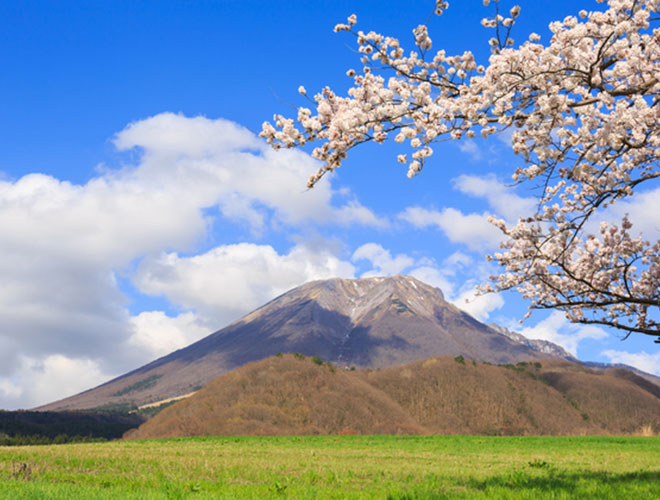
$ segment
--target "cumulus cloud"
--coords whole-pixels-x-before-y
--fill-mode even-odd
[[[270,245],[240,244],[219,246],[203,254],[190,257],[182,257],[175,253],[164,254],[156,258],[144,260],[135,274],[134,281],[141,291],[150,295],[162,295],[172,303],[187,309],[193,309],[202,317],[221,327],[290,289],[310,280],[338,277],[351,278],[354,274],[354,267],[349,263],[341,260],[330,252],[297,245],[286,254],[280,255]]]
[[[654,353],[650,354],[645,351],[634,353],[623,351],[611,350],[607,350],[600,353],[606,357],[613,363],[620,363],[632,366],[638,369],[655,375],[660,376],[660,353]]]
[[[72,248],[72,254],[58,256],[30,249],[28,241],[23,255],[11,255],[0,250],[0,273],[3,277],[3,283],[0,289],[0,342],[6,349],[1,356],[16,357],[19,353],[33,357],[45,356],[51,353],[65,353],[72,356],[100,356],[110,365],[126,366],[127,359],[115,349],[116,345],[126,340],[130,334],[127,325],[129,315],[125,308],[126,300],[118,290],[114,274],[110,269],[86,263],[84,256],[80,256],[80,261],[76,261],[77,253]],[[9,367],[17,367],[14,361],[5,365],[0,374],[5,375]]]
[[[477,198],[484,199],[494,214],[505,219],[510,223],[516,222],[518,218],[535,212],[538,198],[533,196],[523,197],[519,196],[513,188],[498,180],[492,173],[484,176],[468,175],[460,175],[452,180],[454,188],[462,193]],[[617,202],[601,213],[597,214],[589,224],[588,229],[592,232],[597,232],[601,221],[619,221],[626,213],[633,224],[633,235],[641,234],[646,238],[653,241],[660,239],[660,226],[657,215],[660,211],[660,186],[656,188],[638,192],[632,197]],[[434,223],[427,220],[425,224],[430,226]],[[419,216],[419,220],[424,221],[423,217]]]
[[[500,309],[505,303],[500,294],[496,293],[491,293],[482,295],[478,295],[473,287],[464,290],[455,298],[450,301],[456,306],[480,321],[484,322],[489,319],[491,313],[496,310]]]
[[[110,373],[105,373],[101,370],[98,361],[86,358],[74,358],[59,354],[54,354],[43,357],[37,358],[19,355],[21,368],[12,377],[0,378],[0,400],[5,408],[25,408],[44,403],[57,400],[70,394],[80,392],[105,381],[109,378]]]
[[[83,379],[87,388],[96,381],[94,374],[117,375],[151,359],[165,350],[202,335],[203,321],[185,314],[170,317],[156,311],[132,317],[128,310],[128,299],[121,291],[120,281],[130,279],[134,263],[143,261],[142,271],[162,259],[162,255],[194,254],[200,243],[207,240],[214,217],[249,228],[256,235],[272,227],[296,230],[309,224],[386,226],[387,221],[376,216],[349,192],[335,188],[331,178],[310,192],[304,188],[307,177],[318,168],[315,161],[301,151],[273,151],[247,129],[229,121],[164,113],[129,125],[115,136],[114,145],[132,161],[118,169],[101,169],[87,183],[77,184],[35,172],[16,180],[0,179],[0,407],[36,405],[82,389],[76,383]],[[274,260],[286,258],[307,270],[282,277],[272,270],[261,277],[265,284],[244,304],[247,309],[269,294],[300,284],[311,276],[352,272],[350,263],[333,269],[330,257],[321,265],[317,257],[294,251],[286,256],[270,255]],[[59,379],[62,391],[22,391],[18,397],[16,386]],[[243,261],[244,271],[265,261],[262,255],[247,253],[256,261]],[[217,317],[226,319],[240,312],[235,304]],[[236,275],[221,269],[237,283]],[[157,293],[175,293],[166,287]],[[77,371],[79,376],[58,375]]]
[[[436,227],[442,231],[451,242],[464,244],[473,251],[483,251],[497,248],[502,239],[502,232],[487,221],[489,214],[485,213],[481,214],[466,214],[454,208],[445,208],[441,210],[436,210],[419,207],[407,207],[398,217],[418,228]]]
[[[448,257],[441,261],[440,265],[436,265],[433,261],[427,262],[423,260],[415,263],[415,267],[407,273],[426,283],[441,289],[446,299],[450,301],[456,301],[457,276],[461,277],[457,279],[462,281],[469,280],[464,286],[473,287],[472,275],[476,270],[480,275],[483,274],[480,266],[474,266],[474,260],[469,256],[459,251],[453,253]],[[464,309],[465,301],[458,306]]]
[[[458,251],[452,254],[443,261],[445,265],[454,269],[464,268],[473,264],[474,259],[462,252]]]
[[[355,224],[380,228],[385,228],[389,227],[390,223],[388,219],[381,217],[375,215],[372,211],[355,200],[349,200],[342,206],[333,210],[332,218],[334,222],[345,226]]]
[[[445,297],[445,298],[453,296],[455,284],[452,280],[452,274],[443,269],[434,266],[426,265],[422,265],[411,270],[408,274],[418,279],[423,282],[440,289]]]
[[[490,174],[485,176],[462,175],[452,180],[453,185],[456,190],[472,197],[484,199],[491,210],[487,212],[466,214],[455,207],[446,207],[439,210],[426,208],[418,206],[409,207],[399,214],[398,218],[409,223],[415,227],[423,229],[431,227],[435,227],[443,232],[451,242],[465,244],[469,250],[478,252],[491,251],[497,248],[504,238],[500,230],[488,222],[488,217],[492,215],[502,217],[511,223],[516,221],[519,217],[532,213],[535,209],[535,199],[518,196],[513,189],[498,181],[494,175]]]
[[[171,113],[165,113],[131,124],[116,136],[114,143],[122,151],[138,148],[142,153],[139,169],[133,174],[151,184],[171,188],[202,207],[217,205],[226,217],[242,222],[248,222],[256,232],[262,229],[271,212],[275,219],[288,224],[300,224],[306,221],[318,223],[332,223],[382,225],[387,224],[355,199],[340,205],[333,204],[333,197],[340,195],[329,182],[320,183],[311,191],[305,188],[306,179],[319,168],[317,162],[304,152],[297,150],[275,151],[248,130],[232,122],[220,119],[212,120],[202,117],[189,118]]]
[[[356,249],[351,258],[352,261],[368,260],[374,268],[362,274],[362,277],[366,277],[399,274],[414,264],[415,260],[404,254],[400,254],[392,257],[391,252],[380,245],[376,243],[367,243]]]
[[[518,218],[535,212],[538,201],[538,197],[520,197],[513,188],[499,181],[495,175],[489,174],[484,176],[466,175],[461,175],[451,181],[455,189],[467,195],[485,200],[496,215],[505,219],[510,223],[516,222]],[[617,202],[591,220],[588,226],[589,231],[597,233],[601,221],[619,221],[626,213],[633,224],[633,235],[640,234],[652,241],[660,240],[660,226],[657,215],[660,211],[660,188],[656,188],[638,192],[632,197]],[[433,223],[427,221],[426,226]],[[424,220],[420,215],[420,220]]]
[[[218,325],[208,322],[191,312],[182,313],[174,317],[170,317],[161,311],[145,311],[131,318],[133,334],[128,341],[129,345],[144,352],[144,358],[152,360],[161,357],[197,341],[218,329]]]
[[[597,340],[607,338],[607,334],[603,329],[593,325],[582,325],[569,322],[561,311],[553,311],[549,316],[532,327],[516,328],[512,328],[526,337],[532,339],[548,340],[561,346],[574,356],[578,357],[578,350],[580,342],[586,339],[593,339]]]
[[[82,330],[71,332],[63,339],[53,336],[58,345],[46,345],[29,357],[19,353],[30,352],[30,344],[15,342],[13,338],[1,337],[2,355],[12,362],[2,366],[0,374],[0,405],[5,408],[26,408],[53,401],[95,386],[131,368],[191,344],[290,289],[311,280],[338,276],[349,278],[354,276],[354,266],[336,257],[328,250],[296,245],[287,254],[278,254],[271,246],[244,243],[218,247],[200,255],[183,258],[173,252],[144,260],[135,275],[135,284],[147,294],[166,296],[175,306],[192,309],[170,317],[162,311],[146,311],[130,318],[126,312],[126,324],[117,324],[126,331],[120,337],[107,330],[93,338],[103,340],[104,353],[86,344],[92,342]],[[85,325],[93,329],[96,321],[102,324],[102,318],[91,316]],[[129,356],[130,362],[120,363],[119,356]],[[34,343],[45,340],[35,336]],[[46,318],[44,328],[49,328]]]
[[[519,217],[528,215],[534,212],[537,201],[537,198],[529,197],[524,198],[517,195],[513,189],[498,181],[494,175],[490,174],[482,177],[473,175],[462,175],[452,180],[454,187],[459,191],[474,197],[485,199],[497,215],[506,219],[514,223]]]

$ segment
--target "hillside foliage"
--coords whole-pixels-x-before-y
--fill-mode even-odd
[[[146,419],[142,416],[117,413],[101,412],[93,412],[11,411],[0,411],[0,446],[17,445],[48,444],[60,444],[74,442],[100,441],[120,438],[127,431],[140,425]]]
[[[187,399],[177,402],[125,436],[130,439],[190,436],[235,435],[392,434],[566,435],[587,434],[634,434],[645,426],[653,432],[660,432],[660,389],[653,384],[626,370],[594,370],[577,363],[557,359],[501,365],[445,357],[431,358],[407,364],[375,370],[337,370],[328,363],[319,364],[309,357],[285,354],[245,365],[216,379]]]

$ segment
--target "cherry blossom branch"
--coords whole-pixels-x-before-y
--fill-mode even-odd
[[[512,173],[515,184],[540,182],[537,211],[514,224],[493,220],[506,236],[500,252],[491,257],[504,269],[482,291],[517,289],[530,301],[530,309],[561,309],[572,322],[595,322],[622,330],[626,336],[633,332],[660,336],[657,318],[660,313],[660,243],[630,237],[631,223],[625,216],[619,225],[602,222],[598,236],[588,232],[612,204],[631,197],[660,177],[660,75],[660,30],[649,27],[660,9],[660,0],[608,0],[606,11],[585,12],[550,24],[551,40],[544,46],[535,32],[516,49],[510,34],[521,9],[515,5],[504,18],[495,0],[495,17],[482,19],[481,25],[496,31],[489,43],[492,52],[487,64],[479,65],[471,52],[450,56],[443,50],[433,51],[427,21],[413,30],[416,50],[406,55],[398,39],[354,29],[358,19],[354,15],[334,30],[348,32],[356,39],[362,70],[346,72],[354,84],[343,98],[327,87],[313,97],[314,110],[300,107],[296,121],[276,114],[273,124],[266,122],[261,135],[275,147],[302,147],[315,141],[320,144],[311,152],[323,165],[307,182],[310,189],[328,172],[340,167],[352,149],[367,142],[382,143],[389,139],[410,150],[397,156],[397,161],[408,166],[408,177],[418,175],[434,152],[433,145],[444,140],[485,137],[512,127],[512,149],[525,163]],[[449,5],[438,0],[434,11],[440,15]]]

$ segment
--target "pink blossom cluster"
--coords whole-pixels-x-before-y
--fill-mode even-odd
[[[622,330],[660,336],[660,244],[633,237],[629,219],[602,225],[599,234],[589,234],[590,222],[616,201],[632,197],[642,184],[659,180],[660,139],[660,28],[651,28],[660,7],[660,0],[608,0],[606,11],[585,12],[550,24],[551,38],[545,45],[535,32],[516,49],[510,34],[521,9],[516,5],[503,17],[495,0],[495,16],[481,20],[483,26],[494,30],[488,64],[479,66],[471,52],[450,56],[443,50],[433,51],[427,24],[414,28],[415,51],[406,52],[397,38],[355,30],[356,16],[334,29],[355,35],[363,68],[346,72],[355,84],[343,98],[326,87],[311,100],[315,111],[301,106],[296,121],[276,114],[273,124],[266,122],[261,135],[275,147],[296,147],[317,141],[313,156],[324,164],[308,183],[311,188],[324,174],[340,166],[350,150],[363,143],[391,140],[409,149],[396,158],[408,167],[408,176],[417,175],[433,152],[433,145],[441,140],[486,137],[511,127],[513,151],[525,161],[513,174],[513,180],[540,186],[538,211],[509,228],[504,221],[492,220],[509,237],[493,257],[505,270],[481,291],[517,289],[530,301],[530,309],[561,309],[571,321],[609,325]],[[448,7],[447,2],[436,2],[435,11],[440,14]]]

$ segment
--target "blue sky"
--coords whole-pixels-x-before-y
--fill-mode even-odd
[[[0,5],[0,111],[0,276],[0,408],[27,408],[84,390],[207,335],[283,292],[310,279],[407,273],[442,288],[447,298],[485,322],[495,322],[534,337],[552,339],[586,360],[626,362],[660,375],[660,356],[650,337],[633,337],[621,343],[616,332],[567,324],[559,314],[536,314],[519,326],[527,306],[514,293],[472,299],[472,287],[493,272],[483,257],[497,246],[497,233],[484,222],[488,214],[513,217],[533,202],[534,192],[505,188],[518,159],[509,154],[507,137],[479,142],[445,143],[419,177],[408,180],[391,144],[359,149],[336,174],[306,192],[305,181],[318,165],[303,151],[274,153],[256,136],[263,121],[303,103],[296,89],[303,84],[311,94],[327,85],[342,93],[350,83],[344,72],[359,63],[349,35],[332,33],[333,26],[355,12],[359,28],[397,36],[410,48],[413,28],[427,19],[433,2],[341,1],[145,1],[41,2],[28,0]],[[471,49],[483,63],[487,60],[489,31],[478,25],[481,18],[492,13],[478,0],[454,1],[445,15],[430,22],[434,46],[452,53]],[[569,2],[522,2],[522,14],[513,37],[522,40],[533,30],[547,37],[547,22],[600,6],[593,1]]]

